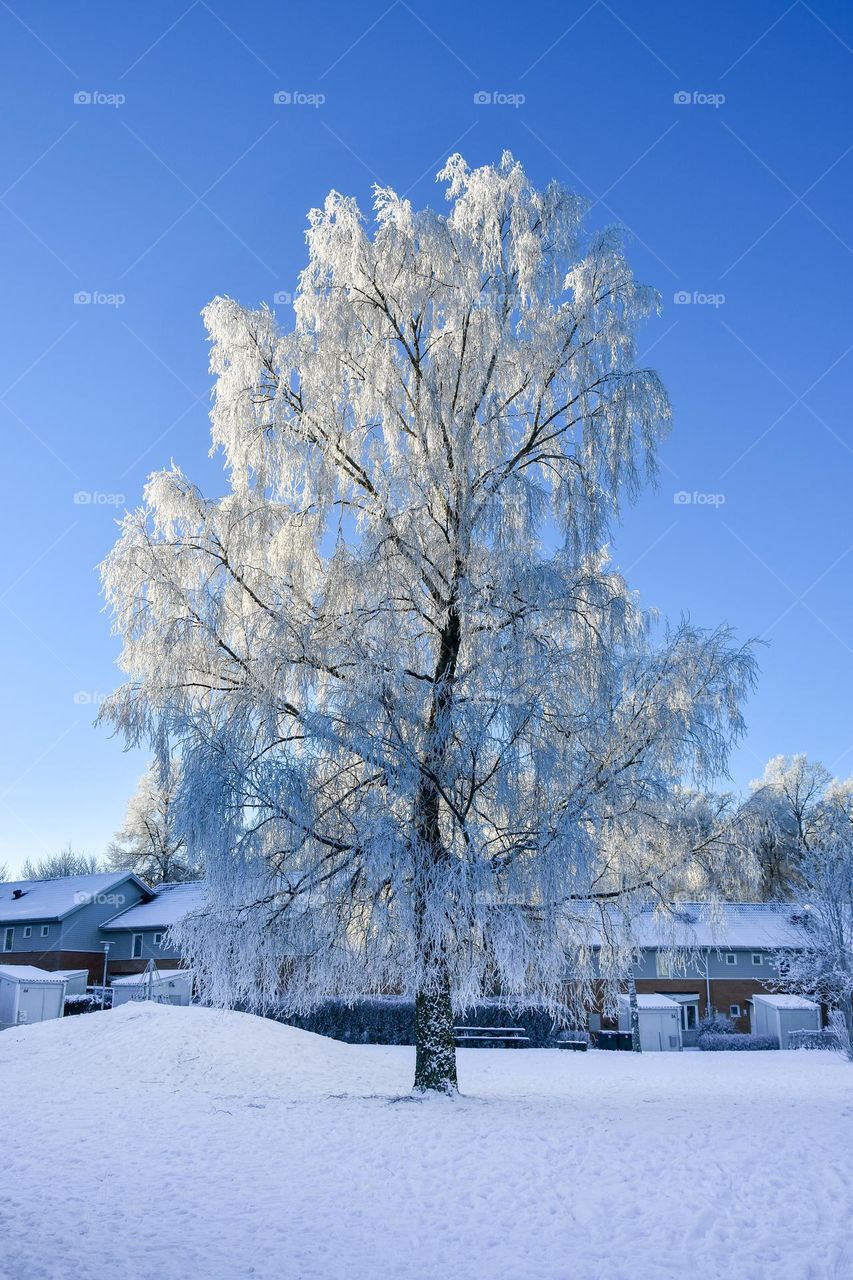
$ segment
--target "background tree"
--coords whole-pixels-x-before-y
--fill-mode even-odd
[[[151,885],[199,879],[202,867],[188,856],[186,842],[176,829],[175,800],[180,780],[180,762],[170,757],[164,770],[156,759],[151,762],[129,803],[124,825],[109,848],[108,859],[111,869],[134,871]]]
[[[846,815],[838,815],[838,825],[833,829],[824,831],[810,847],[804,850],[800,866],[803,888],[804,907],[797,916],[801,938],[801,947],[787,952],[782,956],[781,988],[818,999],[836,1014],[848,1058],[853,1059],[853,830]]]
[[[74,850],[69,842],[60,852],[46,856],[36,861],[27,858],[21,870],[21,880],[46,880],[70,876],[95,874],[106,869],[97,857],[80,853]]]
[[[752,794],[742,807],[741,821],[746,841],[751,845],[759,873],[759,895],[762,900],[788,899],[798,894],[803,885],[802,857],[833,822],[829,812],[850,805],[851,783],[833,781],[831,774],[823,765],[800,754],[789,757],[780,755],[769,761],[760,780],[752,783]]]
[[[218,298],[206,311],[216,384],[212,443],[224,453],[229,485],[225,497],[206,499],[177,468],[153,476],[104,568],[104,583],[129,681],[103,709],[132,743],[175,741],[183,763],[176,810],[190,858],[204,857],[211,907],[181,927],[181,939],[209,1000],[287,1001],[300,1008],[326,996],[400,990],[416,994],[416,1088],[455,1090],[454,1012],[487,991],[559,1001],[567,971],[591,981],[590,912],[572,906],[665,896],[672,864],[624,862],[627,838],[602,854],[602,831],[659,825],[669,790],[685,774],[698,783],[722,770],[755,665],[724,629],[706,633],[685,623],[658,636],[606,556],[608,524],[653,468],[670,409],[658,376],[635,361],[636,326],[659,306],[656,292],[635,282],[616,231],[585,235],[583,202],[554,183],[537,191],[508,154],[499,165],[470,170],[457,155],[444,168],[450,212],[416,211],[389,189],[376,190],[373,234],[354,201],[334,193],[309,217],[309,262],[300,279],[293,331],[281,332],[272,313]]]

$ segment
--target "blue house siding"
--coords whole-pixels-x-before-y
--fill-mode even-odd
[[[82,907],[69,916],[56,927],[58,932],[61,926],[61,950],[102,952],[104,937],[101,932],[101,925],[119,912],[138,904],[146,896],[134,880],[124,882],[108,892],[97,896],[94,901]]]

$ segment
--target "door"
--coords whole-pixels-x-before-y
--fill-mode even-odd
[[[680,1017],[683,1045],[696,1045],[698,1038],[698,999],[694,1002],[680,1004]]]
[[[45,1005],[45,987],[35,985],[33,986],[22,986],[20,990],[18,1009],[18,1023],[33,1023],[43,1020]]]

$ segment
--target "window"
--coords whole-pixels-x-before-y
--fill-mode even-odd
[[[763,963],[763,955],[760,953],[752,953],[752,962],[753,966],[761,966]]]
[[[23,935],[26,940],[32,936],[32,926],[25,926],[23,931]]]
[[[49,934],[50,926],[46,924],[41,926],[41,937],[47,937]]]
[[[673,976],[672,971],[672,958],[669,952],[662,950],[656,951],[656,976],[663,978],[669,978]]]
[[[153,940],[154,946],[158,947],[162,947],[163,938],[164,936],[162,932],[155,932]]]
[[[736,965],[737,961],[737,956],[733,953],[727,953],[725,958],[726,964],[731,966]]]
[[[142,956],[143,940],[143,935],[140,933],[132,935],[132,948],[131,952],[132,958],[139,958]]]
[[[3,951],[11,951],[13,947],[14,932],[13,928],[6,928],[4,934]]]
[[[731,1004],[729,1007],[729,1016],[732,1018],[739,1018],[741,1015],[741,1006],[738,1004]]]

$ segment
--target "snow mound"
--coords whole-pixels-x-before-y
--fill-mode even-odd
[[[212,1079],[244,1089],[286,1083],[289,1091],[319,1093],[339,1087],[349,1061],[358,1065],[351,1046],[250,1014],[193,1006],[186,1008],[150,1002],[131,1002],[110,1010],[10,1029],[0,1036],[0,1067],[13,1061],[20,1070],[54,1070],[57,1062],[86,1085],[114,1085],[117,1074],[127,1086],[160,1084],[195,1089],[207,1087]]]

